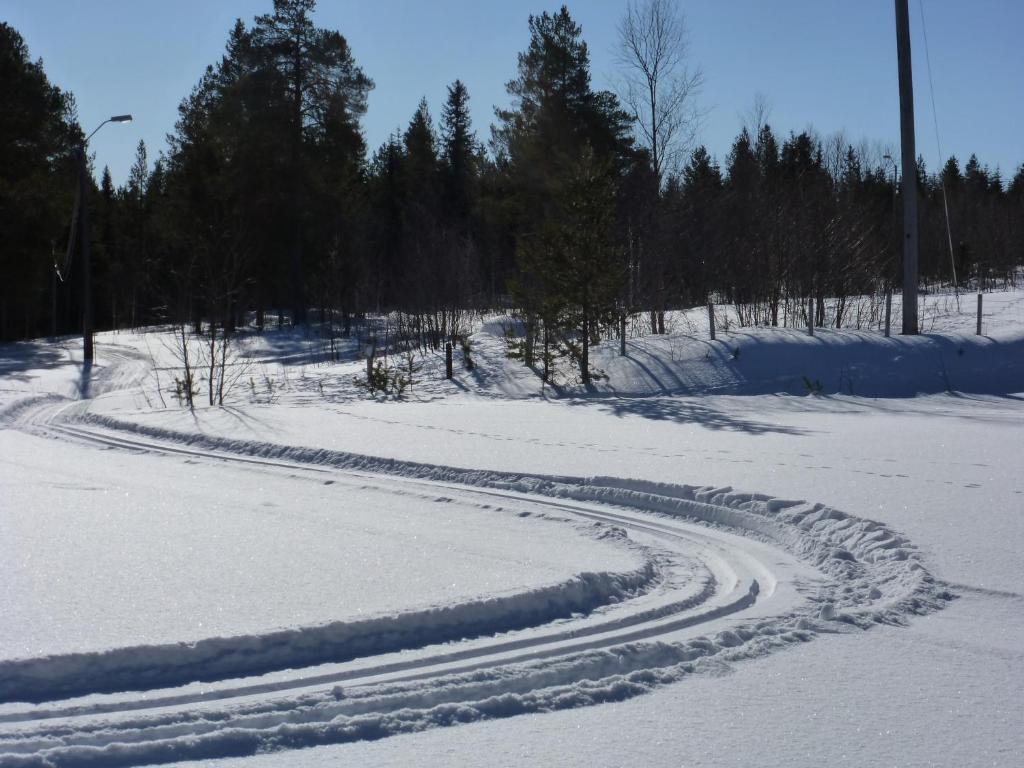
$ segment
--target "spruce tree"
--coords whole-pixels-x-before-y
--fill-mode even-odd
[[[420,312],[434,309],[440,283],[443,279],[440,249],[440,214],[439,201],[440,185],[437,141],[428,104],[424,98],[420,102],[403,135],[402,181],[403,189],[402,232],[402,272],[404,288],[404,309]]]
[[[477,169],[478,149],[469,111],[469,95],[465,84],[459,79],[448,86],[447,99],[442,112],[441,129],[442,143],[441,160],[443,168],[444,203],[452,226],[465,230],[468,226],[468,221],[474,195],[473,187]]]
[[[708,299],[709,287],[719,255],[719,233],[722,223],[720,212],[722,192],[722,175],[717,165],[711,158],[704,146],[699,146],[693,152],[682,173],[681,184],[681,193],[685,202],[681,213],[681,259],[679,280],[681,297],[688,304],[705,303]]]

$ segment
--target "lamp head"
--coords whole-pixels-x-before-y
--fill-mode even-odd
[[[123,123],[132,122],[133,119],[131,114],[127,114],[123,115],[119,115],[110,117],[110,122],[119,123]]]

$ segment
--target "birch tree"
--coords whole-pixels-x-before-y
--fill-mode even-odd
[[[638,138],[650,151],[652,165],[660,184],[665,174],[676,170],[693,145],[701,123],[702,115],[696,100],[705,79],[699,67],[691,67],[688,61],[689,51],[688,32],[684,17],[677,9],[674,0],[631,0],[618,27],[620,42],[618,60],[624,71],[621,98],[636,121]]]

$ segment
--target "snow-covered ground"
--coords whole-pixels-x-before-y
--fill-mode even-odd
[[[886,339],[877,331],[819,331],[812,340],[794,329],[734,329],[710,343],[700,312],[676,315],[668,336],[631,338],[626,359],[608,341],[594,356],[607,378],[588,390],[569,380],[542,389],[533,373],[504,359],[500,318],[487,320],[472,338],[476,367],[445,383],[439,357],[424,360],[419,383],[401,400],[370,399],[351,385],[361,361],[325,363],[319,341],[281,333],[248,342],[251,371],[227,408],[181,409],[166,390],[173,362],[158,335],[101,335],[97,364],[83,376],[74,342],[0,347],[0,765],[131,765],[189,759],[205,765],[768,765],[1018,765],[1024,762],[1024,611],[1019,564],[1024,537],[1024,293],[986,295],[986,337],[973,336],[973,303],[936,300],[926,336]]]
[[[39,656],[263,632],[277,628],[363,620],[381,614],[503,596],[557,585],[581,573],[608,571],[624,574],[642,568],[641,556],[546,520],[525,520],[440,495],[399,488],[384,490],[361,483],[320,477],[313,481],[259,471],[256,467],[218,466],[186,458],[171,462],[153,456],[107,451],[99,461],[82,462],[81,448],[6,430],[0,436],[6,458],[0,467],[7,508],[0,522],[0,539],[19,546],[0,562],[0,586],[6,621],[0,627],[0,659]]]

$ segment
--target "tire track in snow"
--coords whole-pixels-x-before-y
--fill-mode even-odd
[[[822,506],[718,489],[605,478],[544,477],[468,470],[378,459],[370,457],[150,430],[85,414],[77,416],[78,424],[61,423],[60,404],[24,421],[25,428],[131,450],[186,454],[195,459],[234,461],[297,473],[334,473],[363,482],[411,484],[436,492],[470,493],[548,508],[570,515],[628,527],[634,535],[716,540],[718,551],[706,540],[703,554],[733,587],[735,602],[664,616],[577,638],[572,624],[557,628],[558,640],[534,636],[469,643],[442,654],[396,662],[381,659],[325,675],[301,675],[274,683],[224,688],[221,702],[189,695],[25,711],[0,732],[0,763],[14,758],[27,765],[127,765],[201,757],[251,754],[258,750],[373,738],[434,725],[620,699],[694,672],[703,658],[730,660],[757,655],[816,634],[879,622],[902,623],[909,615],[939,608],[951,595],[927,573],[911,543],[884,526]],[[813,596],[800,593],[801,566],[785,563],[796,558],[826,575]],[[530,645],[495,648],[493,643],[521,641]],[[50,728],[38,720],[44,717],[62,718]],[[733,610],[731,621],[712,611]],[[134,716],[131,711],[152,708],[148,715]],[[737,531],[771,544],[735,535]],[[345,681],[345,688],[322,688]]]
[[[601,634],[607,636],[601,643],[635,640],[694,624],[689,618],[669,625],[655,623],[667,617],[693,610],[715,597],[720,588],[719,581],[732,580],[727,595],[738,595],[734,601],[726,604],[730,611],[740,609],[752,603],[759,589],[757,582],[752,578],[740,585],[733,573],[718,566],[718,580],[713,576],[700,591],[656,606],[601,621],[593,626],[570,628],[537,636],[488,645],[488,653],[503,653],[552,644],[571,639],[580,647],[597,647],[594,642],[583,644],[582,639]],[[687,547],[696,544],[705,548],[722,545],[701,541],[708,536],[700,531],[681,534],[679,529],[655,521],[643,524],[628,516],[588,509],[573,504],[542,499],[526,499],[523,495],[473,488],[470,493],[490,500],[501,499],[509,503],[528,501],[530,505],[592,521],[626,527],[635,532],[642,531],[656,538],[680,542]],[[336,471],[320,467],[306,467],[293,463],[207,452],[102,434],[76,427],[50,424],[48,430],[101,446],[186,456],[192,459],[221,460],[296,472],[307,471],[336,474]],[[82,665],[92,656],[92,663],[103,661],[101,668],[89,674],[112,674],[102,671],[117,659],[116,651],[102,654],[79,654],[81,660],[57,658],[52,662]],[[291,684],[272,686],[250,686],[233,693],[219,692],[205,697],[211,699],[295,687]],[[481,656],[480,649],[462,652],[442,654],[433,660],[433,664],[448,663]],[[423,661],[391,664],[373,674],[381,675],[426,666]],[[354,677],[350,672],[327,678],[314,678],[317,683],[343,681]],[[366,473],[348,473],[365,485],[380,477]],[[411,484],[435,492],[440,488],[437,484],[406,480],[402,484]],[[466,494],[467,489],[452,485],[443,485],[446,492]],[[725,615],[721,606],[712,606],[709,617]],[[129,657],[144,653],[146,649],[127,649]],[[495,621],[487,632],[503,631],[501,625]],[[541,658],[548,654],[534,650],[531,657]],[[42,675],[49,660],[41,660],[39,667]],[[252,643],[252,638],[237,638],[238,643]],[[769,575],[761,573],[761,581],[773,581]],[[8,716],[0,716],[0,722],[17,720]],[[232,638],[224,638],[225,648],[229,649]],[[13,684],[14,674],[8,674],[8,686]],[[47,698],[55,697],[59,690],[51,690]],[[176,698],[175,703],[186,703],[188,699]],[[366,671],[360,671],[358,677],[368,677]],[[164,684],[177,682],[165,679]]]

